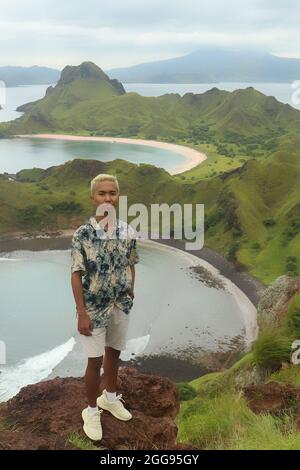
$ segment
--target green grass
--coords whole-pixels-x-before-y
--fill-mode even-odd
[[[261,332],[253,347],[253,354],[254,362],[259,365],[265,368],[278,368],[281,364],[281,363],[289,360],[291,356],[291,348],[292,342],[291,338],[287,337],[285,333],[281,328],[274,328],[266,330]]]
[[[180,411],[175,421],[178,427],[178,442],[193,444],[201,449],[214,450],[277,450],[285,449],[294,450],[300,449],[300,433],[297,423],[291,413],[283,413],[275,417],[270,414],[254,414],[250,409],[241,391],[243,387],[254,382],[255,357],[253,353],[249,353],[240,360],[229,369],[223,372],[211,373],[187,383],[186,387],[192,387],[196,396],[189,399],[182,399],[180,406]],[[266,376],[266,382],[275,380],[284,383],[290,383],[296,386],[300,386],[300,366],[291,366],[288,368]]]
[[[93,442],[86,437],[81,437],[78,433],[74,432],[75,433],[70,434],[67,440],[69,443],[81,450],[102,450],[106,449],[104,447],[100,448],[97,446],[93,445]]]
[[[299,449],[300,443],[300,435],[292,418],[288,415],[282,415],[279,419],[267,414],[255,415],[249,408],[241,393],[230,393],[225,390],[219,395],[212,398],[201,396],[189,401],[181,403],[180,412],[176,421],[179,428],[178,437],[178,442],[190,443],[202,449],[213,450],[262,450]]]
[[[273,373],[270,378],[270,381],[276,381],[278,382],[292,385],[296,387],[300,387],[300,369],[299,365],[294,365],[290,364],[289,366],[283,369]]]
[[[296,339],[300,339],[300,294],[298,293],[299,294],[295,295],[290,304],[288,310],[286,317],[286,325],[290,332],[295,338]]]

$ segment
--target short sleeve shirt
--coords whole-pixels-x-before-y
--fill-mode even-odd
[[[110,309],[114,304],[128,315],[134,303],[130,295],[132,287],[132,282],[130,266],[139,262],[139,256],[137,250],[137,246],[134,229],[126,223],[118,219],[116,225],[114,232],[115,237],[105,237],[105,232],[101,228],[99,229],[96,219],[92,216],[74,232],[71,244],[71,272],[81,271],[84,300],[86,310],[92,320],[94,327],[102,327],[107,325]]]

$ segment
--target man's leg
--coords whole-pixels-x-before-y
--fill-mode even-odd
[[[125,421],[130,420],[132,417],[131,413],[125,408],[121,400],[122,394],[118,395],[116,394],[117,386],[117,380],[119,363],[119,356],[121,351],[107,346],[106,345],[103,363],[104,371],[105,388],[105,392],[103,391],[102,395],[97,399],[97,403],[99,407],[110,412],[114,416],[119,419]],[[125,403],[123,399],[122,400]]]
[[[99,394],[100,374],[100,369],[102,364],[102,360],[103,356],[98,357],[88,358],[88,362],[85,374],[85,380],[86,392],[89,406],[93,408],[97,406],[96,401]]]
[[[117,350],[111,347],[105,347],[105,351],[103,363],[104,374],[104,378],[106,391],[112,393],[116,392],[117,386],[117,381],[119,362],[120,351]]]

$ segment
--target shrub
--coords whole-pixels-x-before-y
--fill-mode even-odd
[[[263,224],[267,227],[271,227],[275,225],[276,225],[276,221],[275,220],[270,218],[271,219],[267,219],[263,221]]]
[[[181,401],[187,401],[192,399],[196,397],[197,394],[194,388],[188,383],[177,383],[176,386],[179,393],[180,402]]]
[[[297,262],[297,258],[293,256],[290,256],[286,258],[286,273],[291,276],[296,276],[298,275]]]
[[[236,256],[240,246],[238,242],[234,242],[229,245],[229,246],[227,254],[229,260],[232,261],[236,261],[237,257],[238,256]]]
[[[286,318],[288,327],[293,335],[295,335],[295,337],[300,338],[300,294],[298,293],[299,294],[295,295],[290,304],[288,310]]]
[[[254,242],[251,246],[253,250],[254,250],[258,251],[261,247],[260,243],[256,242]]]
[[[276,370],[276,369],[280,367],[281,363],[290,359],[291,349],[291,340],[281,332],[277,329],[271,329],[264,332],[262,332],[253,346],[253,354],[254,362],[259,365]]]

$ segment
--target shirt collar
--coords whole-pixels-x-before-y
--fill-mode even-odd
[[[100,226],[95,217],[96,216],[92,216],[88,219],[87,223],[91,225],[94,229],[99,237],[99,235],[105,235],[103,236],[107,237],[106,233],[102,227],[100,227]],[[113,233],[117,230],[117,236],[119,235],[120,223],[120,222],[117,218],[117,223],[115,229]]]

